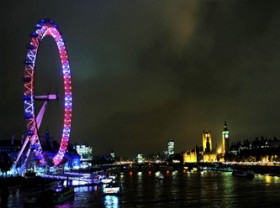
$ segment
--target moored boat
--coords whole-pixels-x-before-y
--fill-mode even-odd
[[[103,192],[104,194],[108,194],[119,195],[121,192],[121,186],[119,184],[115,183],[108,183],[110,184],[106,184],[103,188]]]
[[[102,178],[101,181],[101,183],[106,184],[110,183],[114,180],[111,178]]]

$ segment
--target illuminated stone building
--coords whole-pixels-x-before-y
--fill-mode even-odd
[[[203,152],[206,153],[210,153],[212,150],[212,143],[211,132],[208,130],[203,130],[202,136],[202,140]]]
[[[203,156],[203,162],[216,162],[217,160],[217,154],[215,153],[204,153]]]
[[[192,150],[191,150],[183,153],[183,163],[196,163],[197,161],[197,156],[196,149]]]
[[[212,141],[211,132],[208,130],[203,130],[202,137],[203,156],[203,162],[212,162],[217,161],[217,154],[213,151],[212,146]]]
[[[227,154],[229,152],[230,144],[229,131],[227,125],[226,121],[225,123],[224,121],[224,128],[222,132],[222,156],[226,156],[224,155]]]

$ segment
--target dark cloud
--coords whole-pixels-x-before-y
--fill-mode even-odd
[[[23,62],[26,51],[24,47],[29,41],[29,34],[38,20],[47,17],[54,19],[59,25],[68,48],[73,78],[73,117],[72,142],[84,142],[93,145],[95,154],[106,153],[113,150],[122,155],[134,155],[139,152],[148,153],[161,151],[166,148],[166,143],[169,138],[175,139],[177,152],[200,144],[202,129],[211,128],[215,142],[220,143],[223,121],[227,119],[233,140],[238,140],[260,136],[279,136],[278,119],[280,115],[277,109],[280,103],[279,95],[280,41],[280,13],[278,1],[196,1],[122,1],[51,1],[47,3],[31,0],[27,2],[17,1],[1,1],[1,114],[0,133],[3,138],[8,138],[12,134],[20,135],[24,131],[23,110],[21,96],[23,89],[21,79],[23,72]],[[61,80],[56,47],[51,39],[46,39],[41,45],[37,65],[37,91],[62,91]],[[59,140],[61,120],[62,101],[48,105],[44,127],[52,128],[53,135]]]

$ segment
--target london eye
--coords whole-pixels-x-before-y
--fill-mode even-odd
[[[63,159],[68,146],[71,128],[72,108],[72,89],[71,74],[67,51],[64,41],[61,34],[58,29],[58,27],[53,20],[47,19],[42,19],[35,26],[35,31],[30,34],[31,39],[27,47],[27,54],[24,63],[24,74],[23,78],[24,88],[23,100],[24,106],[24,117],[26,129],[25,138],[24,142],[18,155],[13,167],[17,168],[20,159],[21,157],[21,164],[20,173],[23,173],[27,161],[31,153],[35,155],[36,160],[42,165],[46,164],[42,147],[39,137],[39,131],[47,105],[49,101],[58,99],[58,95],[49,93],[45,95],[35,95],[35,68],[38,51],[40,44],[46,36],[51,36],[54,40],[58,49],[63,77],[64,95],[64,114],[62,134],[58,151],[52,160],[54,166],[60,165]],[[43,103],[39,111],[35,111],[35,107],[39,102]]]

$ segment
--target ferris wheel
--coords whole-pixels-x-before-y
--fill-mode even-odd
[[[35,31],[30,34],[31,40],[27,48],[27,53],[25,61],[24,76],[23,75],[24,89],[23,101],[24,103],[24,116],[26,127],[26,137],[21,149],[14,164],[14,168],[16,168],[21,157],[24,155],[22,164],[20,169],[22,174],[25,167],[26,162],[29,157],[31,152],[34,153],[35,157],[40,164],[46,164],[39,138],[38,133],[45,111],[47,104],[50,100],[58,100],[58,94],[35,95],[34,90],[34,79],[36,59],[39,46],[44,37],[51,36],[55,41],[59,52],[64,84],[64,121],[62,133],[59,150],[53,158],[53,165],[58,166],[61,162],[67,149],[71,130],[72,106],[72,87],[70,66],[69,64],[67,52],[62,36],[58,29],[58,27],[53,20],[47,19],[42,19],[35,26]],[[35,109],[35,103],[39,102],[43,102],[42,106],[36,116]],[[27,146],[28,142],[30,146]]]

